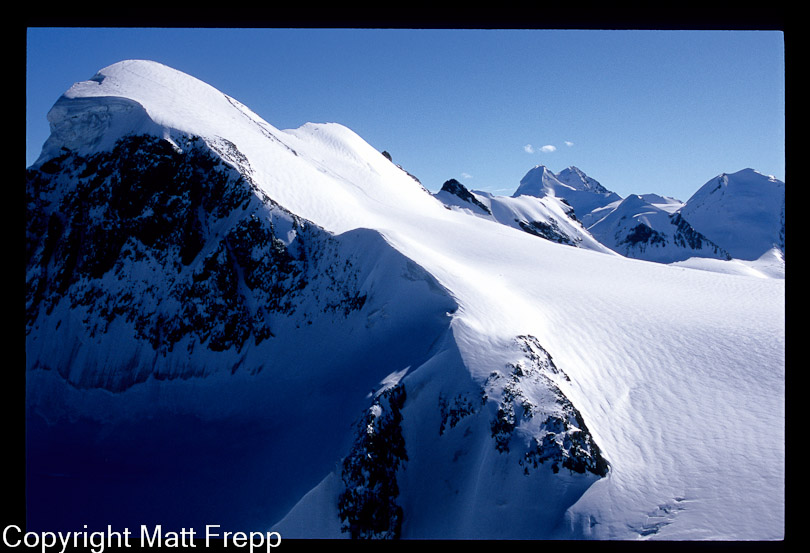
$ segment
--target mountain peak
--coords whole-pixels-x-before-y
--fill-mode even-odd
[[[490,209],[479,200],[461,183],[452,177],[444,183],[439,193],[446,193],[457,197],[464,201],[476,206],[488,214],[491,214]]]
[[[601,194],[612,194],[608,190],[597,181],[587,175],[581,170],[574,166],[570,166],[558,174],[557,177],[560,181],[579,190],[585,190]]]
[[[530,172],[537,173],[543,175],[549,175],[556,178],[556,175],[549,167],[542,164],[538,164]]]
[[[636,206],[646,204],[648,203],[641,195],[637,194],[631,194],[621,201],[620,205],[625,206]]]
[[[694,193],[680,210],[683,217],[697,230],[717,243],[723,244],[732,256],[739,259],[755,260],[776,245],[784,253],[785,213],[785,183],[771,176],[765,175],[751,168],[746,168],[733,173],[723,173],[710,180]]]
[[[441,190],[443,190],[454,194],[458,191],[462,189],[466,191],[466,187],[457,180],[455,178],[451,178],[443,183]]]
[[[146,134],[170,140],[174,133],[185,133],[192,129],[198,134],[213,136],[225,125],[248,119],[255,123],[261,120],[243,105],[203,81],[157,62],[146,60],[124,60],[103,68],[87,80],[76,82],[59,98],[47,115],[51,128],[51,133],[36,164],[60,154],[63,149],[73,150],[84,155],[111,149],[117,140],[127,134]]]
[[[583,171],[576,167],[570,166],[556,175],[544,165],[537,165],[532,169],[521,179],[520,184],[513,197],[523,195],[541,197],[551,196],[564,199],[568,204],[574,208],[575,214],[579,219],[596,209],[621,199],[618,195],[606,189],[597,181],[586,175]]]
[[[543,165],[537,165],[530,169],[521,180],[519,186],[512,197],[517,197],[521,195],[527,195],[539,197],[550,196],[554,196],[556,187],[563,185],[557,179],[555,174],[547,167]]]

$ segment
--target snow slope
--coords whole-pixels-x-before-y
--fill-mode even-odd
[[[48,358],[47,348],[29,351],[29,407],[47,420],[89,418],[110,426],[156,409],[187,413],[224,426],[223,435],[268,443],[234,465],[233,478],[245,492],[229,487],[230,510],[243,518],[232,523],[279,529],[285,537],[342,537],[338,503],[347,481],[340,463],[360,463],[368,442],[349,428],[353,419],[405,448],[380,468],[397,483],[396,505],[383,504],[404,537],[773,540],[785,537],[785,281],[651,263],[555,243],[446,207],[356,134],[337,123],[309,124],[285,132],[274,128],[238,102],[187,75],[149,61],[126,61],[101,70],[94,78],[71,88],[49,114],[54,131],[34,169],[45,167],[65,146],[87,155],[104,150],[128,131],[147,132],[182,147],[184,134],[199,136],[277,205],[331,234],[345,247],[362,255],[367,240],[392,260],[366,272],[380,299],[350,316],[348,323],[319,318],[309,329],[289,330],[278,354],[287,362],[272,362],[254,378],[243,372],[168,380],[149,379],[120,393],[60,387],[58,373],[38,369],[35,362]],[[531,462],[532,445],[566,417],[560,437],[592,437],[580,459],[597,460],[596,443],[610,469],[582,472]],[[222,515],[210,499],[199,497],[197,513]],[[378,320],[392,325],[375,337],[363,331]],[[419,354],[406,347],[389,356],[388,345],[413,341]],[[311,436],[331,437],[322,449]],[[354,372],[369,347],[374,354]],[[74,313],[57,314],[66,326]],[[349,480],[359,494],[363,483]]]

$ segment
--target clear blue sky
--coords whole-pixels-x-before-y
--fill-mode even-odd
[[[685,200],[714,175],[750,167],[785,180],[785,89],[784,34],[779,31],[691,31],[312,29],[177,29],[29,28],[27,44],[27,166],[35,160],[49,132],[46,114],[58,97],[76,81],[86,80],[101,68],[121,60],[134,58],[155,60],[195,76],[244,103],[278,129],[295,128],[307,122],[338,122],[352,129],[378,150],[388,150],[395,160],[435,192],[446,179],[456,178],[470,188],[510,195],[531,167],[542,164],[557,172],[573,164],[620,195],[654,192]]]

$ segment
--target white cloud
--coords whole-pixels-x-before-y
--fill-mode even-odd
[[[464,179],[471,179],[472,177],[472,175],[468,173],[462,171],[461,176]]]
[[[545,145],[539,149],[541,152],[548,153],[556,151],[556,147],[552,145]]]
[[[566,146],[570,147],[574,145],[574,143],[570,141],[565,141]]]
[[[530,144],[526,144],[523,149],[524,149],[524,151],[531,154],[532,153],[534,153],[534,147]]]

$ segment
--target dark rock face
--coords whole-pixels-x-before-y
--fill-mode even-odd
[[[703,235],[697,231],[684,219],[680,213],[674,213],[671,217],[671,222],[676,228],[673,238],[674,243],[679,246],[696,250],[706,249],[716,256],[723,257],[731,260],[731,256],[719,246],[708,239]]]
[[[467,188],[455,179],[450,179],[443,184],[441,190],[456,196],[463,200],[472,204],[478,207],[488,214],[492,214],[489,208],[478,200]]]
[[[398,384],[380,393],[356,426],[355,441],[350,454],[343,460],[342,475],[344,490],[339,497],[339,512],[343,532],[347,532],[353,538],[398,539],[401,534],[403,510],[396,502],[399,491],[396,476],[397,470],[408,458],[401,429],[402,416],[401,411],[406,398],[404,385]]]
[[[629,244],[632,248],[640,244],[645,245],[662,245],[666,243],[665,237],[659,232],[644,224],[640,223],[632,228],[628,233],[619,243],[619,245]]]
[[[573,246],[577,244],[567,234],[560,230],[559,225],[556,220],[552,219],[548,222],[538,221],[522,221],[516,220],[520,227],[526,232],[553,242]]]
[[[642,222],[633,227],[623,236],[616,236],[618,249],[628,255],[644,253],[648,248],[665,248],[672,245],[694,253],[694,255],[707,256],[718,258],[730,259],[729,253],[698,232],[684,219],[680,213],[676,212],[669,217],[670,226],[670,233],[654,229]]]
[[[564,396],[560,396],[559,401],[563,408],[565,416],[550,415],[543,423],[546,433],[542,438],[534,437],[532,447],[524,456],[524,471],[528,474],[529,467],[535,468],[548,461],[553,472],[558,472],[560,467],[565,468],[577,473],[590,472],[604,478],[608,474],[609,465],[602,455],[600,450],[592,438],[579,412]]]
[[[199,346],[211,351],[240,350],[273,337],[273,317],[297,315],[305,325],[316,311],[348,314],[365,304],[349,259],[340,259],[336,238],[276,205],[251,182],[235,147],[218,144],[215,152],[199,138],[189,137],[178,146],[154,137],[133,136],[120,140],[113,151],[83,157],[67,151],[26,173],[26,332],[29,336],[62,302],[73,311],[84,315],[79,333],[91,338],[105,334],[115,320],[131,326],[136,339],[148,343],[157,355],[167,356],[179,345],[191,351]],[[118,391],[161,371],[142,368],[100,383],[87,375],[76,381],[65,367],[56,366],[75,386],[102,386]],[[303,309],[303,296],[315,297],[314,304]],[[200,370],[186,366],[181,372]],[[239,170],[222,158],[236,162]],[[169,371],[163,377],[179,376]]]
[[[540,417],[539,429],[533,431],[531,443],[520,462],[526,474],[548,461],[554,474],[562,467],[578,473],[589,472],[601,477],[605,477],[610,467],[593,439],[581,415],[555,382],[554,378],[569,381],[567,375],[557,367],[548,353],[533,336],[518,336],[517,341],[525,355],[525,359],[510,366],[511,372],[506,376],[493,372],[487,384],[487,389],[501,389],[500,397],[495,418],[491,422],[491,430],[496,449],[502,453],[510,451],[512,439],[518,424]],[[540,388],[547,390],[550,403],[544,404],[529,396],[527,390]]]
[[[448,430],[453,428],[463,419],[478,412],[481,407],[486,404],[486,398],[482,389],[480,397],[473,396],[463,393],[456,394],[450,399],[443,395],[439,396],[438,404],[441,420],[439,430],[439,435],[443,435]]]

